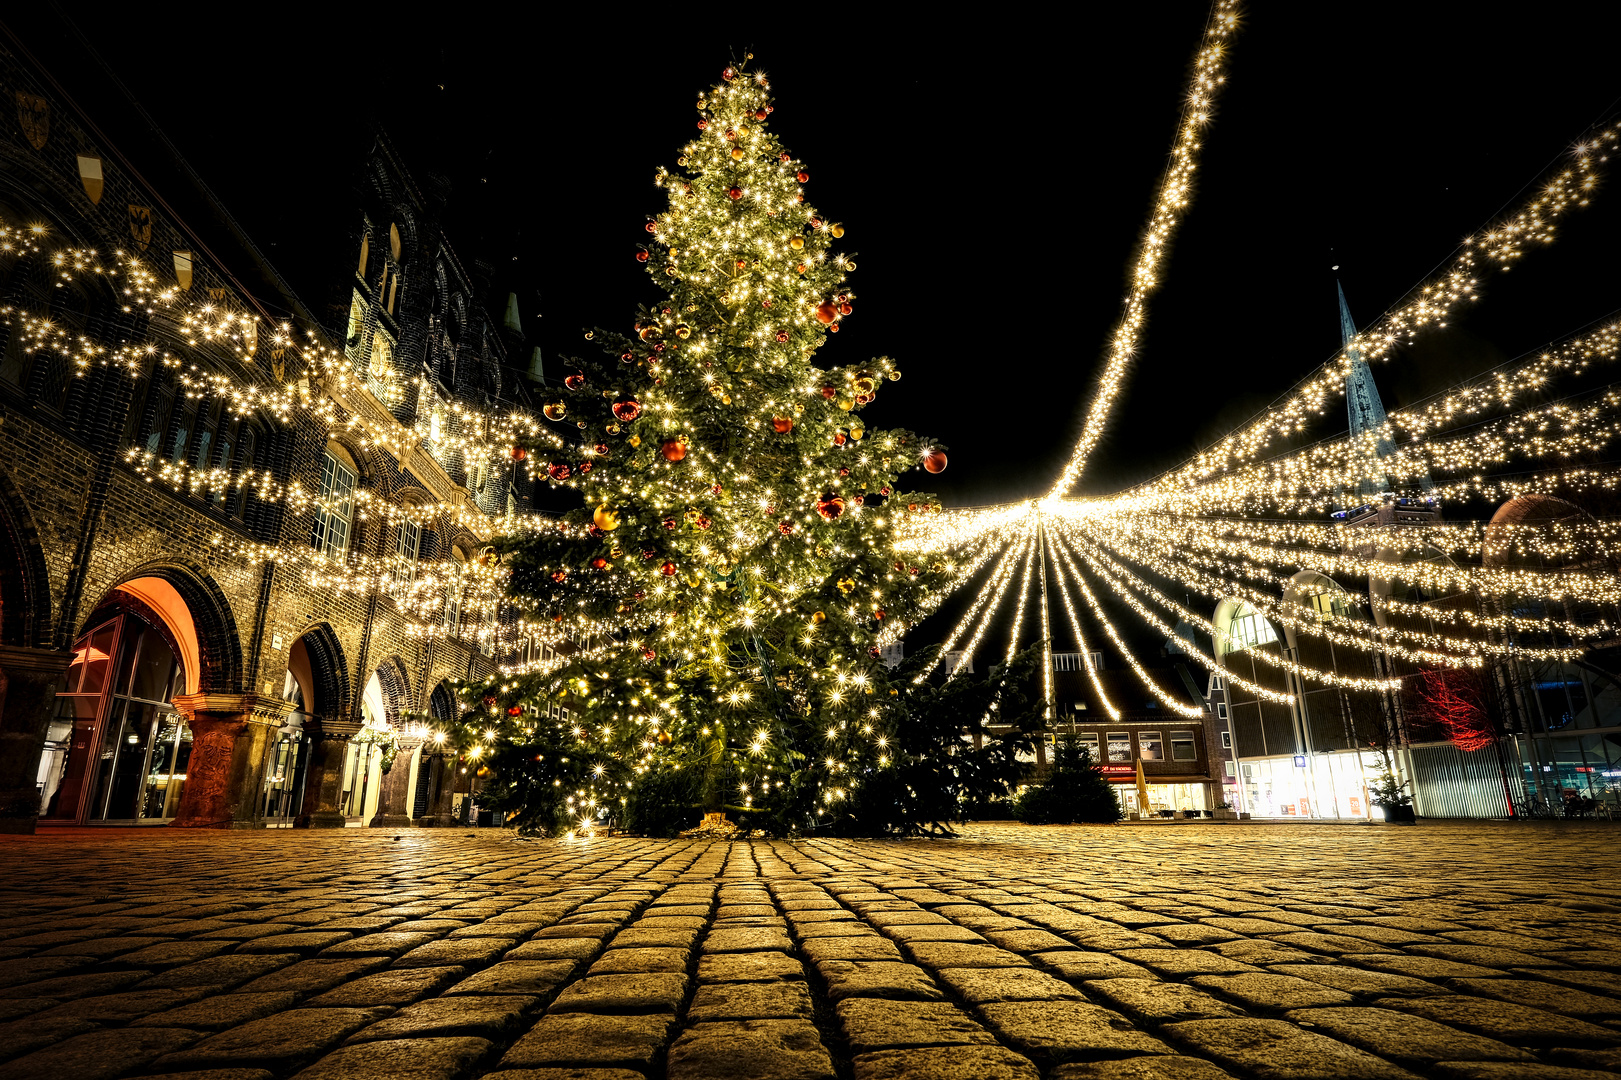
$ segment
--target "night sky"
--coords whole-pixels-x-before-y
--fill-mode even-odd
[[[897,30],[867,25],[853,9],[712,34],[628,15],[592,25],[474,7],[446,6],[397,30],[284,8],[241,29],[219,9],[75,9],[80,29],[311,304],[353,263],[342,230],[369,120],[383,124],[414,168],[452,178],[451,240],[465,263],[482,256],[498,268],[492,310],[516,291],[529,337],[550,358],[586,351],[582,327],[628,327],[636,302],[658,298],[634,254],[646,217],[664,206],[651,178],[696,131],[693,101],[733,56],[752,49],[777,94],[773,130],[809,164],[808,200],[847,227],[857,313],[819,355],[829,366],[887,353],[906,375],[865,412],[871,426],[904,425],[949,445],[952,465],[932,485],[950,505],[996,503],[1044,493],[1067,452],[1121,301],[1125,273],[1175,130],[1185,75],[1207,13],[1205,3],[1163,0],[1045,21],[1004,8]],[[1178,237],[1128,394],[1081,490],[1105,492],[1173,466],[1280,394],[1336,351],[1335,264],[1359,325],[1373,321],[1518,194],[1621,98],[1613,51],[1621,13],[1588,3],[1522,6],[1507,23],[1487,4],[1254,4],[1247,10],[1203,159],[1195,205]],[[1479,308],[1375,370],[1388,407],[1399,407],[1610,314],[1619,304],[1620,175],[1594,206],[1572,218],[1561,241],[1486,284]],[[7,11],[7,24],[163,191],[184,188],[160,148],[56,14]]]

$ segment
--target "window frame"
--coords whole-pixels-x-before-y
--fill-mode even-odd
[[[1174,762],[1194,762],[1198,760],[1198,749],[1195,734],[1192,730],[1178,731],[1173,730],[1169,732],[1170,760]],[[1187,747],[1187,756],[1179,756],[1178,751],[1180,747]]]
[[[1147,762],[1162,762],[1166,760],[1164,756],[1165,748],[1165,742],[1161,731],[1136,731],[1136,738],[1138,759]],[[1155,748],[1151,757],[1148,749],[1150,739]]]
[[[1108,763],[1130,763],[1133,759],[1133,752],[1132,733],[1128,731],[1108,731],[1105,736],[1105,747]],[[1117,746],[1124,747],[1124,751],[1117,751]]]
[[[323,505],[316,508],[310,545],[327,558],[340,559],[347,553],[353,540],[354,510],[354,492],[358,484],[358,470],[338,457],[329,446],[323,456],[318,499],[327,504],[337,502],[336,506]]]

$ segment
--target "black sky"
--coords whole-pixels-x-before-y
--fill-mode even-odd
[[[497,267],[495,306],[515,290],[530,337],[550,358],[586,351],[582,327],[628,325],[636,303],[657,297],[633,254],[647,216],[662,209],[651,177],[695,131],[693,101],[733,56],[751,48],[777,93],[774,130],[810,167],[809,199],[847,227],[858,313],[819,356],[830,366],[888,353],[906,373],[867,413],[869,424],[909,426],[950,446],[951,468],[932,483],[950,505],[990,504],[1044,493],[1066,455],[1119,308],[1127,268],[1175,129],[1185,76],[1207,12],[1202,1],[1088,7],[1062,21],[1033,6],[889,27],[853,11],[749,28],[742,10],[722,32],[686,32],[618,10],[597,22],[573,12],[446,7],[391,23],[286,7],[250,23],[215,7],[73,11],[78,27],[308,300],[353,263],[343,238],[356,166],[369,149],[368,122],[381,122],[415,168],[452,178],[451,237],[465,263],[482,256]],[[1255,3],[1246,12],[1199,174],[1195,204],[1175,244],[1130,387],[1082,489],[1105,492],[1173,466],[1306,376],[1338,347],[1334,264],[1361,325],[1385,311],[1541,174],[1593,123],[1615,115],[1621,86],[1612,54],[1621,12],[1609,5],[1557,3],[1514,9],[1510,20],[1484,4],[1369,1],[1352,5]],[[1483,304],[1376,370],[1388,407],[1410,403],[1621,308],[1621,177],[1612,177],[1598,200],[1511,274],[1486,278]],[[184,187],[157,144],[55,10],[8,11],[4,20],[131,157],[167,191]]]
[[[734,53],[751,47],[777,92],[776,131],[811,167],[810,200],[849,227],[859,313],[822,354],[829,364],[891,354],[906,374],[869,412],[869,423],[911,426],[950,445],[952,466],[935,484],[950,504],[998,502],[1044,492],[1066,451],[1118,309],[1127,266],[1175,127],[1184,77],[1207,10],[1200,2],[1102,8],[1062,25],[1016,9],[951,26],[769,25],[671,41],[668,29],[623,18],[561,29],[546,12],[440,8],[427,24],[410,18],[393,28],[308,9],[234,27],[218,7],[73,12],[79,28],[302,293],[351,262],[338,236],[369,119],[383,123],[415,168],[452,177],[452,238],[465,262],[480,256],[496,264],[498,300],[517,291],[530,337],[550,356],[584,351],[580,327],[624,325],[652,287],[632,256],[647,214],[661,209],[651,176],[694,131],[692,102]],[[1337,346],[1333,264],[1362,323],[1394,303],[1617,102],[1621,83],[1608,51],[1621,18],[1590,5],[1545,5],[1504,23],[1480,4],[1256,5],[1247,10],[1200,173],[1196,203],[1177,241],[1131,386],[1085,487],[1102,491],[1170,467],[1306,375]],[[1512,276],[1488,281],[1482,308],[1378,371],[1388,404],[1399,406],[1621,306],[1614,251],[1621,214],[1604,198]],[[6,15],[31,50],[156,183],[172,175],[164,155],[54,10]]]

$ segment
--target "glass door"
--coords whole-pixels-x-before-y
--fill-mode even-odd
[[[176,688],[183,684],[183,670],[163,635],[135,615],[121,614],[84,634],[76,645],[63,692],[58,695],[41,765],[42,819],[66,822],[113,821],[166,821],[176,816],[185,783],[192,738],[188,724],[168,703]]]

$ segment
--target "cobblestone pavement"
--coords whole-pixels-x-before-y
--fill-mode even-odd
[[[1621,834],[1605,826],[1424,824],[1416,828],[1208,823],[1157,827],[968,827],[959,840],[904,842],[527,841],[493,830],[210,833],[114,830],[0,838],[0,1080],[165,1076],[212,1080],[368,1078],[546,1080],[781,1080],[1358,1078],[1550,1080],[1621,1076]]]

